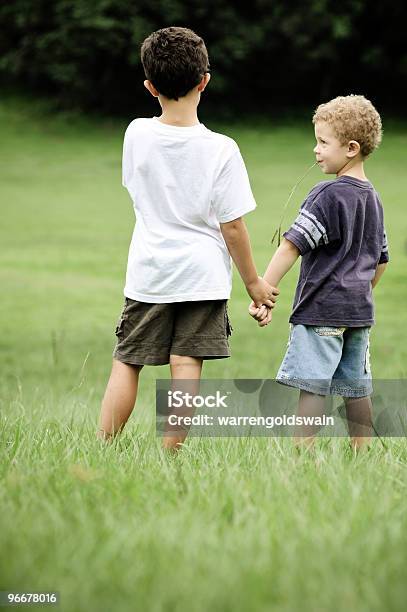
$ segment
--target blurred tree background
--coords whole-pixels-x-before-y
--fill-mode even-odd
[[[379,106],[397,112],[404,110],[403,98],[407,73],[407,49],[405,42],[406,3],[401,0],[394,0],[391,4],[358,0],[308,0],[304,1],[256,0],[245,3],[220,0],[65,0],[14,0],[0,6],[0,81],[3,87],[48,96],[59,107],[114,114],[141,113],[152,105],[141,84],[144,77],[139,58],[140,44],[151,31],[170,25],[180,25],[192,28],[205,39],[209,52],[213,79],[206,98],[206,108],[225,114],[246,113],[262,114],[268,111],[308,107],[340,94],[363,93]]]

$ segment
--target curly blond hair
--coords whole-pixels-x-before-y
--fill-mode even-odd
[[[313,117],[313,124],[322,121],[326,122],[332,126],[337,137],[343,146],[351,140],[357,141],[360,145],[362,157],[366,157],[379,146],[382,138],[382,122],[379,114],[371,102],[362,95],[349,95],[347,96],[339,96],[326,103],[319,105],[316,110]]]

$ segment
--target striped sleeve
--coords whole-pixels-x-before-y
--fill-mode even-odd
[[[388,248],[387,235],[385,230],[384,229],[383,244],[379,260],[379,264],[386,263],[389,261],[389,255]]]
[[[317,207],[313,207],[313,212],[304,207],[302,207],[296,219],[288,231],[284,233],[284,237],[296,245],[302,255],[311,250],[323,245],[327,245],[329,241],[327,233],[326,221],[320,212]]]

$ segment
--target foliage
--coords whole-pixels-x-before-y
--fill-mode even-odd
[[[142,89],[143,72],[139,60],[139,49],[142,41],[153,30],[170,25],[189,26],[204,37],[209,50],[213,76],[208,96],[209,104],[217,108],[262,112],[273,106],[304,106],[342,93],[363,92],[381,105],[396,105],[407,73],[407,57],[403,29],[405,9],[401,0],[393,1],[391,12],[384,3],[369,3],[364,0],[344,0],[339,4],[330,0],[284,1],[254,0],[249,3],[231,3],[224,0],[188,0],[139,0],[133,3],[126,0],[15,0],[0,7],[0,74],[3,84],[16,84],[30,90],[45,92],[58,99],[63,106],[123,113],[129,110],[140,110],[148,104],[148,95]]]
[[[16,84],[26,89],[49,94],[58,99],[61,106],[120,113],[142,109],[150,102],[141,85],[143,74],[139,59],[139,48],[144,38],[153,30],[170,25],[184,25],[192,28],[204,37],[209,50],[213,75],[209,93],[209,104],[219,109],[247,110],[264,111],[271,107],[295,106],[318,102],[341,93],[363,92],[382,105],[396,105],[407,70],[407,56],[402,29],[404,9],[402,0],[394,1],[391,13],[383,3],[368,3],[362,0],[345,0],[339,4],[331,0],[312,0],[291,2],[258,0],[245,4],[236,4],[224,1],[176,0],[54,0],[15,0],[0,7],[0,74],[3,84]]]

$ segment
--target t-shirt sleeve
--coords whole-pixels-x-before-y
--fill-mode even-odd
[[[321,193],[318,197],[314,198],[309,196],[302,205],[298,215],[291,227],[283,234],[285,238],[295,244],[302,255],[321,246],[326,245],[339,238],[339,226],[338,211],[333,202],[328,202],[328,198],[327,194]]]
[[[383,243],[379,261],[379,264],[386,263],[389,261],[389,257],[388,246],[386,230],[384,230],[383,241]]]
[[[247,171],[242,156],[236,144],[236,148],[232,154],[226,162],[215,180],[213,191],[212,205],[219,223],[226,223],[234,220],[255,209],[256,203],[251,188]]]

